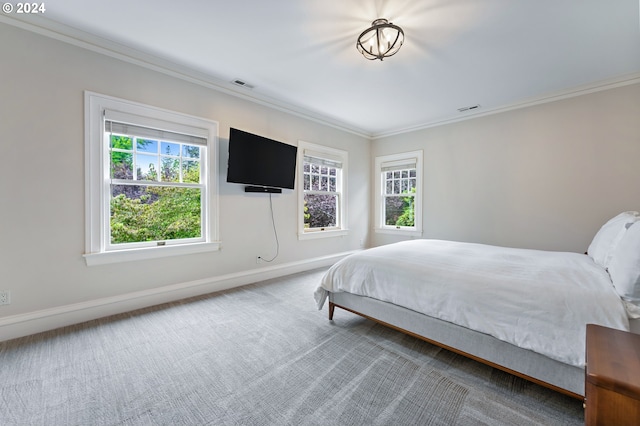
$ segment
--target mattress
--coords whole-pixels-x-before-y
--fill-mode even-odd
[[[318,308],[322,308],[328,292],[346,292],[387,302],[491,336],[524,349],[528,349],[563,363],[579,367],[584,367],[585,325],[590,323],[629,331],[629,323],[623,303],[613,288],[607,271],[587,256],[575,253],[509,248],[470,243],[436,240],[411,240],[366,250],[344,258],[328,270],[315,294]]]

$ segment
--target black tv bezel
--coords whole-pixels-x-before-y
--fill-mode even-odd
[[[271,193],[281,193],[283,189],[295,190],[297,159],[297,146],[292,145],[236,128],[230,128],[227,167],[227,182],[247,185],[244,192]],[[278,169],[284,167],[292,173],[285,181],[281,179],[276,180],[265,177],[271,174],[258,178],[252,178],[237,172],[239,166],[243,159],[250,159],[251,162],[255,161],[255,154],[246,153],[242,153],[240,158],[231,158],[238,155],[236,143],[243,144],[257,143],[264,144],[262,148],[266,147],[275,153],[280,159],[282,153],[287,152],[287,165],[278,165]]]

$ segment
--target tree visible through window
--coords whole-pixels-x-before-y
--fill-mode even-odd
[[[423,152],[415,151],[375,157],[375,169],[378,177],[375,184],[376,195],[375,200],[376,207],[375,212],[375,232],[395,233],[415,235],[422,235],[422,208],[421,204],[422,190],[422,162]]]
[[[384,173],[384,225],[411,227],[415,226],[415,212],[414,208],[415,204],[416,180],[417,172],[415,168],[406,169],[382,172]]]
[[[299,219],[298,224],[298,235],[300,239],[309,239],[346,235],[346,185],[348,152],[320,145],[299,141],[298,148],[298,198]]]
[[[305,228],[321,228],[336,227],[338,224],[338,215],[340,199],[338,189],[341,169],[331,165],[326,165],[322,160],[305,157],[304,166],[304,218]]]
[[[199,239],[203,237],[202,216],[202,193],[205,187],[201,182],[201,158],[202,146],[173,141],[170,137],[164,139],[138,135],[143,134],[163,133],[155,130],[108,121],[105,126],[106,134],[109,146],[110,170],[109,225],[109,241],[111,245],[131,243],[156,242],[184,239]],[[176,139],[185,137],[178,135],[174,135]],[[171,136],[169,132],[162,132],[166,135]]]
[[[86,134],[85,149],[86,232],[84,259],[89,266],[219,250],[218,229],[217,165],[215,159],[217,151],[217,125],[215,121],[85,91]]]

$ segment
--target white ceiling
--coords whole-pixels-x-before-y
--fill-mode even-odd
[[[208,85],[374,138],[461,118],[466,114],[480,114],[600,86],[640,78],[640,15],[639,0],[235,0],[50,0],[45,3],[47,11],[39,16],[5,15],[59,34],[62,38],[124,55],[196,79]],[[396,55],[383,61],[368,61],[355,50],[356,37],[377,18],[386,18],[404,29],[406,42]],[[242,88],[229,83],[239,78],[254,88]],[[481,108],[460,114],[458,108],[479,104]]]

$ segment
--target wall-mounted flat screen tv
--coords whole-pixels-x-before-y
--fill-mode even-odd
[[[258,186],[259,187],[294,189],[297,152],[297,147],[233,128],[231,127],[229,141],[229,154],[227,174],[227,182]]]

